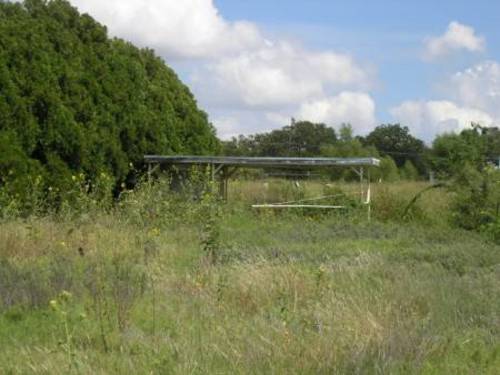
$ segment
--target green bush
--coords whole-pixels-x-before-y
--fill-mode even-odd
[[[428,217],[427,212],[422,207],[419,200],[410,204],[412,196],[404,192],[398,192],[388,186],[384,186],[378,190],[376,195],[373,197],[372,208],[373,215],[377,220],[384,221],[394,221],[398,222],[403,221],[415,221],[423,223],[427,223]]]
[[[108,38],[106,27],[96,22],[89,15],[82,15],[65,0],[28,0],[22,3],[0,1],[0,188],[5,188],[8,180],[8,193],[22,202],[29,199],[30,181],[41,176],[44,185],[39,187],[47,194],[50,186],[53,194],[66,192],[72,185],[72,176],[83,173],[93,190],[102,172],[111,175],[117,189],[122,183],[132,184],[141,168],[132,168],[130,163],[141,166],[144,154],[173,154],[178,153],[205,154],[217,152],[219,145],[213,128],[204,112],[199,109],[192,94],[171,69],[149,49],[139,49],[122,40]]]
[[[462,228],[470,230],[482,230],[486,228],[490,231],[494,228],[499,217],[500,203],[500,172],[492,168],[486,168],[481,171],[467,165],[455,176],[454,183],[455,195],[452,204],[453,220],[456,225]]]
[[[380,163],[380,171],[379,171],[381,179],[386,182],[394,182],[399,180],[400,176],[399,177],[399,172],[397,166],[395,162],[390,156],[386,156],[386,157],[381,158]]]
[[[407,180],[414,181],[418,179],[419,178],[419,174],[417,169],[416,168],[410,160],[407,160],[404,165],[401,171],[401,174],[403,178]]]

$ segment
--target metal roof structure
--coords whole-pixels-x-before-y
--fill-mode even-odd
[[[370,216],[370,202],[371,198],[370,181],[370,168],[367,169],[367,179],[364,174],[365,167],[377,167],[381,164],[379,159],[369,157],[365,158],[311,157],[244,157],[222,156],[177,156],[145,155],[144,160],[148,167],[148,173],[149,179],[155,170],[164,166],[185,170],[192,166],[206,166],[210,169],[213,180],[218,180],[220,196],[227,201],[228,193],[228,182],[233,173],[240,168],[260,168],[297,169],[306,170],[314,168],[341,167],[350,168],[356,172],[360,179],[360,197],[362,202],[368,206],[368,216]],[[301,201],[296,202],[290,202],[274,204],[253,205],[254,208],[310,208],[333,209],[346,207],[335,205],[317,205],[305,204]],[[175,172],[172,182],[178,180],[179,176]]]
[[[287,167],[300,168],[323,167],[358,167],[379,166],[381,160],[374,158],[339,158],[335,157],[331,158],[327,157],[243,157],[221,156],[174,156],[146,155],[144,159],[146,163],[151,164],[188,165],[213,165],[229,167],[264,168],[280,168]]]

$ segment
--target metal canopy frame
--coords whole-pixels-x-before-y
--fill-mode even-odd
[[[380,160],[375,158],[341,158],[335,157],[331,158],[325,157],[243,157],[221,156],[175,156],[147,155],[143,158],[148,166],[148,173],[149,177],[160,166],[164,166],[180,168],[188,168],[194,166],[206,166],[211,168],[212,174],[212,179],[219,179],[219,191],[222,198],[227,200],[228,186],[228,181],[238,168],[278,168],[289,168],[307,170],[315,168],[334,168],[338,167],[351,168],[358,176],[360,180],[360,191],[361,201],[368,206],[368,212],[370,212],[370,207],[371,195],[369,169],[366,167],[378,167],[380,164]],[[311,205],[276,204],[272,205],[254,205],[260,208],[268,207],[272,208],[276,207],[283,208],[303,207],[330,208],[339,208],[342,206],[318,205]],[[365,192],[365,179],[367,183]]]
[[[251,168],[273,168],[291,167],[298,168],[325,167],[351,167],[374,166],[379,166],[381,160],[374,158],[334,158],[322,157],[242,157],[220,156],[174,156],[146,155],[144,158],[146,163],[151,164],[188,165],[206,165],[229,166]]]

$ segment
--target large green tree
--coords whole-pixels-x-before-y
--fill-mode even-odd
[[[486,164],[488,157],[488,138],[487,133],[482,131],[480,127],[476,126],[472,128],[463,130],[460,134],[452,133],[448,133],[440,135],[434,140],[430,154],[430,159],[431,167],[442,176],[451,176],[461,171],[466,164],[476,169],[482,169]]]
[[[382,156],[390,156],[396,163],[399,168],[403,167],[408,160],[422,172],[424,169],[423,155],[425,150],[425,146],[423,141],[411,135],[408,127],[397,124],[382,124],[369,133],[363,141],[365,145],[370,145],[375,146]]]
[[[31,172],[44,175],[54,182],[80,172],[92,178],[102,171],[110,172],[118,183],[127,179],[131,172],[131,163],[140,164],[145,153],[172,154],[178,153],[205,154],[218,152],[218,141],[205,113],[199,109],[193,95],[168,66],[149,49],[139,49],[122,40],[109,38],[105,27],[86,14],[82,15],[65,0],[26,0],[23,4],[0,1],[0,151],[0,178],[5,179],[5,172],[24,174]]]
[[[323,124],[306,121],[296,121],[292,119],[291,124],[267,133],[262,133],[246,137],[241,136],[225,143],[224,151],[227,155],[268,156],[320,156],[322,147],[337,143],[337,136],[334,129]]]

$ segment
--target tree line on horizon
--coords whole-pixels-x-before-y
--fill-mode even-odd
[[[350,124],[342,124],[338,130],[321,123],[315,123],[308,121],[296,121],[292,119],[291,124],[266,133],[259,133],[247,136],[243,135],[222,142],[224,155],[232,156],[319,157],[376,157],[381,159],[381,176],[387,181],[394,181],[400,179],[417,179],[428,178],[430,174],[440,178],[448,178],[454,175],[467,165],[480,170],[489,165],[498,165],[500,158],[500,129],[491,127],[483,127],[473,122],[470,127],[458,133],[446,133],[438,135],[429,146],[422,140],[412,135],[408,127],[400,124],[381,124],[365,136],[355,135]]]

